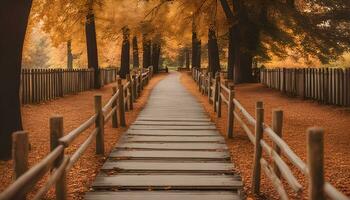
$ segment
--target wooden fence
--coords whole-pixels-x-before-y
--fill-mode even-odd
[[[289,198],[285,189],[285,184],[295,192],[293,199],[300,198],[301,193],[304,188],[293,173],[287,162],[294,166],[296,170],[301,172],[309,181],[308,191],[309,199],[314,200],[330,199],[339,200],[349,200],[349,198],[340,192],[330,184],[324,181],[323,150],[323,137],[324,131],[320,128],[310,128],[307,130],[308,138],[308,157],[306,165],[294,152],[282,138],[283,114],[283,110],[274,110],[273,113],[272,127],[268,126],[264,121],[264,109],[263,102],[257,102],[256,107],[255,118],[246,110],[234,96],[235,93],[233,83],[223,79],[217,74],[214,76],[204,71],[193,69],[192,72],[193,79],[197,82],[199,91],[208,96],[209,102],[213,104],[213,110],[217,113],[217,117],[221,117],[222,103],[227,104],[227,137],[232,138],[234,134],[234,123],[237,122],[243,129],[254,146],[254,157],[252,169],[252,189],[255,194],[260,194],[261,169],[264,171],[266,176],[272,183],[281,199],[285,200]]]
[[[132,110],[134,101],[139,97],[144,85],[147,85],[153,74],[152,66],[151,68],[141,71],[134,71],[131,76],[127,75],[127,80],[123,82],[119,78],[117,79],[118,87],[113,87],[113,91],[112,96],[106,105],[102,106],[102,98],[99,94],[94,96],[95,105],[95,114],[75,129],[65,135],[63,129],[63,119],[60,115],[50,118],[50,142],[51,152],[32,168],[28,169],[28,155],[29,149],[28,134],[23,131],[17,132],[13,134],[13,156],[15,176],[16,180],[0,194],[0,200],[25,199],[27,193],[31,191],[36,184],[45,174],[49,174],[48,179],[33,197],[34,200],[42,199],[51,187],[55,185],[56,199],[63,200],[67,199],[67,187],[66,178],[67,174],[71,168],[83,154],[94,139],[96,142],[96,154],[100,155],[104,155],[105,151],[104,144],[104,125],[111,119],[113,128],[120,126],[126,127],[125,115],[125,111]],[[72,155],[65,155],[65,149],[71,146],[76,138],[95,124],[94,130],[90,133],[88,137],[78,148]]]
[[[260,82],[270,88],[276,89],[291,96],[298,96],[307,99],[312,99],[324,104],[329,104],[343,106],[350,106],[350,68],[343,69],[341,68],[315,68],[293,69],[286,69],[280,68],[278,69],[260,69]]]
[[[26,104],[38,103],[54,99],[69,94],[75,94],[79,92],[86,91],[94,88],[94,69],[22,69],[21,78],[21,103]],[[117,76],[117,68],[107,68],[103,69],[100,69],[101,73],[101,86],[115,81]]]

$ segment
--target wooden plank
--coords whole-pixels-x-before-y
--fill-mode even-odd
[[[164,136],[206,136],[217,136],[221,134],[216,131],[217,130],[128,130],[127,133],[129,135],[145,135]]]
[[[207,122],[211,121],[207,118],[168,118],[170,117],[166,118],[146,118],[138,117],[137,121],[135,122],[148,121],[177,121],[182,122],[180,121],[191,122]]]
[[[139,161],[130,161],[126,160],[126,161],[121,160],[119,161],[108,161],[103,165],[102,170],[115,170],[119,172],[158,172],[156,173],[165,172],[182,172],[201,173],[205,172],[226,173],[231,173],[233,169],[233,164],[229,162],[198,162],[200,161],[195,162],[191,162],[171,161],[167,162],[159,161],[149,161],[145,160]]]
[[[139,125],[133,125],[128,129],[135,130],[216,130],[216,127],[214,126],[209,125],[205,126],[157,126]]]
[[[156,126],[154,125],[161,126],[201,126],[214,125],[214,123],[205,121],[204,122],[192,121],[137,121],[132,124],[134,125],[151,125]]]
[[[222,152],[220,151],[216,152],[212,151],[179,151],[171,150],[173,151],[149,150],[120,150],[116,151],[115,149],[110,155],[111,158],[122,159],[159,159],[169,160],[174,159],[182,159],[186,160],[191,159],[196,160],[226,160],[230,159],[230,155],[227,151]]]
[[[237,192],[231,191],[117,191],[113,192],[88,192],[85,196],[85,200],[165,200],[163,199],[170,200],[180,200],[178,199],[187,200],[239,200],[240,198]]]
[[[206,136],[202,137],[196,136],[191,136],[187,137],[181,136],[132,136],[128,135],[123,138],[126,142],[213,142],[224,143],[225,141],[223,137],[221,136]]]
[[[226,144],[212,143],[122,143],[117,145],[117,148],[122,149],[152,149],[177,150],[223,150],[227,149],[227,148]]]
[[[234,190],[243,187],[242,183],[239,177],[230,175],[177,175],[172,174],[166,175],[126,175],[120,174],[116,176],[97,176],[95,181],[91,186],[95,189],[110,188],[123,189],[146,189],[148,190],[153,189],[166,190],[173,189],[171,190],[181,189],[185,190],[202,189]]]

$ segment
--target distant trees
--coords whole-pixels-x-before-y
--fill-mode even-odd
[[[23,63],[23,67],[30,68],[47,68],[49,64],[49,54],[48,56],[50,49],[48,48],[49,42],[48,44],[48,39],[45,37],[41,37],[43,38],[40,38],[31,44],[27,52],[27,53],[26,57],[22,59]]]
[[[1,2],[0,13],[0,36],[1,40],[0,45],[0,66],[2,66],[2,71],[0,74],[0,91],[1,95],[0,102],[0,118],[2,121],[0,124],[0,160],[7,160],[11,158],[12,134],[15,131],[22,130],[22,124],[20,108],[19,89],[20,91],[20,77],[22,57],[22,52],[24,39],[28,22],[28,19],[31,8],[32,2],[31,0],[21,1],[23,0],[4,0]]]

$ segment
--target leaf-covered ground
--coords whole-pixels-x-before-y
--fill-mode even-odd
[[[350,139],[349,135],[350,127],[350,109],[335,106],[321,105],[312,101],[306,101],[296,98],[290,98],[277,91],[266,88],[259,84],[243,84],[236,87],[236,97],[252,116],[255,116],[255,103],[260,100],[264,102],[265,110],[265,122],[271,126],[272,110],[278,108],[284,110],[283,138],[300,158],[306,162],[306,131],[308,127],[315,126],[319,126],[325,129],[324,141],[325,141],[325,179],[335,186],[347,195],[350,196]],[[245,186],[245,190],[249,198],[256,198],[250,193],[251,185],[251,178],[253,155],[253,146],[244,132],[236,122],[234,130],[234,138],[226,141],[230,147],[235,169],[241,173]],[[213,111],[212,105],[208,103],[208,98],[199,94],[197,86],[189,75],[183,72],[181,80],[186,87],[199,101],[215,123],[222,134],[226,133],[227,110],[226,106],[223,106],[222,118],[218,119]],[[257,199],[277,199],[277,195],[271,183],[263,173],[261,187],[262,195]],[[304,191],[300,199],[307,199],[307,179],[293,167],[293,172],[304,187]],[[293,200],[297,198],[285,183],[284,185]]]
[[[93,115],[94,111],[94,95],[98,94],[102,95],[104,104],[108,101],[112,94],[112,89],[113,83],[99,90],[83,92],[77,95],[73,95],[52,101],[36,105],[27,105],[23,106],[22,112],[24,128],[29,134],[29,138],[31,145],[31,150],[29,156],[29,163],[31,167],[49,153],[49,118],[56,115],[61,115],[64,119],[64,130],[65,134],[79,126],[83,122]],[[68,175],[68,195],[69,199],[83,199],[84,194],[88,189],[105,160],[105,157],[95,155],[95,143],[93,142],[84,154],[78,161],[71,170]],[[144,89],[141,96],[134,105],[134,110],[131,112],[127,112],[126,117],[127,125],[131,124],[135,119],[146,103],[151,90],[165,75],[156,75]],[[111,121],[105,125],[105,155],[107,156],[117,142],[119,137],[128,128],[120,128],[116,129],[112,128]],[[6,162],[0,161],[0,192],[4,190],[12,181],[13,173],[11,161]],[[73,144],[66,150],[66,154],[71,155],[84,141],[92,131],[92,127],[77,138]],[[34,188],[28,199],[39,189],[46,177]],[[54,191],[52,188],[45,199],[54,199]]]

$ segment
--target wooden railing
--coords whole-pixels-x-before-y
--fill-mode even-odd
[[[343,106],[350,106],[350,68],[343,69],[341,68],[315,68],[293,69],[276,68],[278,69],[260,69],[260,82],[265,85],[271,88],[276,89],[291,96],[298,96],[307,99],[312,99],[322,103]]]
[[[28,156],[29,148],[28,135],[26,131],[15,132],[13,135],[13,153],[14,169],[16,180],[0,194],[0,200],[24,199],[28,192],[30,192],[36,184],[46,174],[51,171],[48,178],[32,199],[42,199],[51,187],[55,185],[56,199],[62,200],[67,199],[67,192],[66,175],[72,167],[79,159],[94,140],[96,144],[96,154],[100,155],[104,155],[105,151],[104,144],[104,125],[110,120],[112,120],[112,127],[116,129],[119,125],[124,127],[126,126],[125,115],[125,111],[133,109],[133,103],[139,96],[144,86],[147,85],[153,73],[152,66],[148,69],[140,71],[134,71],[131,76],[127,75],[127,80],[123,83],[121,79],[117,78],[118,88],[114,86],[112,96],[106,104],[102,107],[102,99],[101,95],[95,95],[94,99],[95,103],[95,114],[93,115],[78,127],[65,135],[63,129],[63,117],[57,116],[50,118],[50,144],[51,152],[38,163],[33,166],[32,168],[28,169]],[[87,138],[77,149],[72,155],[65,155],[65,149],[71,146],[75,139],[92,126],[95,125]]]
[[[24,104],[38,103],[54,99],[69,94],[75,94],[79,92],[86,91],[94,88],[94,69],[22,69],[21,78],[21,102]],[[117,76],[118,68],[106,68],[104,69],[100,69],[101,79],[101,86],[115,81]]]
[[[309,182],[309,199],[316,200],[327,198],[337,200],[349,200],[349,198],[340,192],[330,184],[324,181],[323,148],[323,129],[319,128],[310,128],[307,130],[308,136],[308,153],[307,164],[300,159],[282,138],[283,114],[283,110],[273,110],[272,127],[268,126],[264,121],[264,111],[263,102],[257,102],[256,107],[255,118],[246,110],[234,96],[234,88],[233,83],[226,80],[221,80],[218,73],[214,77],[209,73],[192,68],[192,73],[193,79],[197,82],[199,90],[204,94],[208,96],[209,102],[213,104],[214,111],[217,113],[217,117],[221,117],[222,103],[227,104],[227,137],[232,138],[234,134],[234,123],[237,122],[243,129],[254,146],[254,155],[252,179],[252,189],[255,194],[260,194],[261,168],[263,170],[275,188],[281,199],[289,199],[283,183],[286,183],[295,193],[298,198],[299,198],[304,188],[300,183],[287,163],[291,163],[294,167],[308,178]]]

